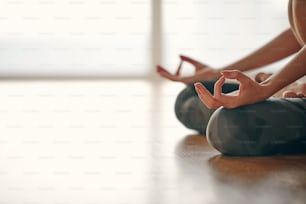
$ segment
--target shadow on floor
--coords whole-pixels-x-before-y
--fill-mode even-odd
[[[178,143],[176,147],[176,151],[177,155],[184,157],[185,156],[197,156],[197,154],[218,154],[218,153],[214,148],[209,145],[207,140],[206,137],[207,136],[201,135],[196,134],[194,135],[189,135],[185,137]]]

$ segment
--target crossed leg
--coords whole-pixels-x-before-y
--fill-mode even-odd
[[[258,156],[275,154],[302,153],[306,153],[306,98],[292,98],[288,99],[272,98],[270,100],[255,104],[243,106],[233,109],[227,109],[222,107],[216,110],[212,115],[208,124],[206,133],[210,144],[222,153],[227,155],[244,156],[256,155]]]

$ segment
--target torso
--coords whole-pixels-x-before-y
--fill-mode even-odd
[[[301,9],[306,6],[304,5],[299,5],[297,4],[302,4],[297,0],[289,0],[288,11],[289,23],[290,21],[291,28],[298,42],[303,46],[306,44],[306,25],[305,20],[304,20],[306,15],[304,14],[303,16],[303,10],[305,9]]]

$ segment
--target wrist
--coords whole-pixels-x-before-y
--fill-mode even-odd
[[[269,98],[271,96],[276,92],[278,91],[276,90],[275,89],[274,84],[269,80],[267,80],[259,84],[262,86],[262,97],[265,99]]]

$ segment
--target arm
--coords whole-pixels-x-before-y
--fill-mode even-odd
[[[221,69],[224,70],[236,70],[245,71],[255,69],[272,63],[287,57],[301,49],[300,45],[296,39],[291,29],[288,29],[282,33],[270,42],[261,48],[257,50],[251,54],[238,61]]]
[[[207,107],[214,109],[223,106],[227,108],[235,108],[244,105],[256,103],[264,100],[270,97],[276,92],[296,80],[300,78],[306,74],[306,44],[298,53],[284,68],[284,69],[273,77],[259,84],[241,72],[237,70],[231,71],[223,71],[222,74],[223,75],[215,84],[214,93],[213,97],[210,93],[201,83],[196,83],[195,87],[201,101],[207,105]],[[226,78],[238,80],[240,82],[240,86],[238,91],[227,94],[222,94],[222,86],[224,83]]]
[[[298,79],[306,75],[306,46],[303,46],[303,47],[294,58],[294,59],[287,64],[281,71],[272,77],[261,83],[261,85],[265,86],[265,91],[267,95],[267,96],[271,96],[279,90],[292,83]]]
[[[291,29],[288,29],[266,45],[244,58],[232,64],[222,68],[221,70],[236,70],[245,71],[258,68],[272,63],[284,58],[298,51],[301,47],[297,41]],[[189,58],[185,56],[181,56],[181,63],[175,75],[170,73],[166,69],[159,65],[157,67],[157,72],[163,77],[173,81],[177,81],[182,82],[186,84],[191,84],[197,81],[213,81],[217,79],[221,76],[220,71],[212,68],[193,59]],[[188,62],[195,66],[196,70],[194,75],[185,77],[180,75],[180,69],[183,61]]]

